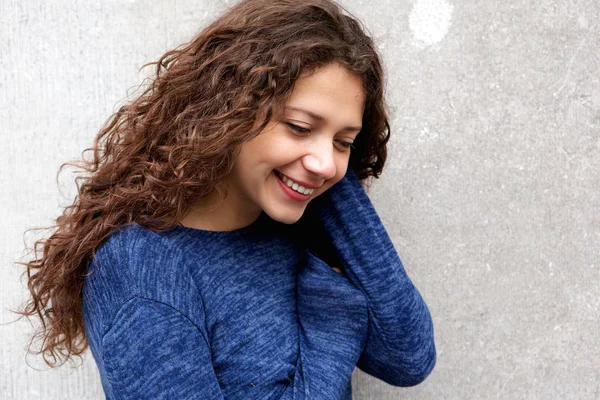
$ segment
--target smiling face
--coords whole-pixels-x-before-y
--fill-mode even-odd
[[[360,78],[336,63],[332,63],[318,69],[310,75],[298,79],[288,100],[259,135],[242,144],[233,168],[223,183],[227,190],[227,196],[223,202],[209,217],[213,218],[212,228],[216,230],[231,230],[246,226],[253,222],[262,210],[273,219],[288,224],[294,223],[300,219],[309,201],[319,196],[344,177],[347,170],[351,151],[350,147],[361,128],[365,102],[365,96]],[[292,189],[303,189],[296,184],[283,182],[289,178],[313,191],[303,195]]]

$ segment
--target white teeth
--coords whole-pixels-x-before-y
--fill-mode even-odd
[[[283,181],[287,186],[300,193],[305,194],[311,194],[315,190],[313,189],[309,189],[302,186],[292,181],[292,180],[281,174],[281,177]]]

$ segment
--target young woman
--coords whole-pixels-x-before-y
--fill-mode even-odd
[[[415,385],[427,378],[436,361],[432,322],[428,308],[406,274],[399,257],[361,183],[369,177],[378,177],[383,169],[390,130],[384,104],[382,67],[374,44],[354,18],[330,0],[245,0],[234,6],[183,47],[165,53],[156,64],[156,76],[143,94],[114,114],[96,137],[93,160],[82,164],[87,173],[75,202],[57,220],[57,232],[35,244],[43,246],[43,256],[26,264],[32,298],[21,314],[42,318],[43,357],[49,365],[91,348],[107,398],[290,399],[351,399],[351,374],[356,367],[396,387]]]

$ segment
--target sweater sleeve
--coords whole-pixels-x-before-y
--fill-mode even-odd
[[[345,270],[351,282],[364,293],[367,300],[368,316],[368,331],[366,344],[357,365],[363,371],[394,386],[413,386],[419,384],[431,373],[436,361],[433,326],[430,313],[424,300],[407,275],[391,240],[356,174],[349,168],[344,178],[307,206],[308,217],[313,224],[312,247],[332,266],[338,266]]]
[[[175,398],[198,399],[224,399],[213,368],[210,351],[205,332],[179,311],[169,305],[153,300],[135,297],[125,303],[118,311],[110,327],[103,337],[102,344],[102,354],[110,390],[106,395],[110,399],[167,399]]]

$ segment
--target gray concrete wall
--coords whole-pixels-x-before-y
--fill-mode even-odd
[[[600,3],[596,0],[509,0],[505,1],[407,0],[382,1],[344,0],[344,4],[370,27],[386,59],[393,131],[388,168],[369,193],[409,273],[429,305],[434,319],[439,362],[428,380],[415,388],[395,388],[356,370],[352,380],[356,399],[600,399],[600,248],[600,24]],[[7,310],[25,299],[24,283],[19,282],[20,269],[11,264],[23,255],[23,232],[28,228],[48,225],[75,196],[73,177],[66,171],[56,187],[55,176],[60,163],[78,158],[129,88],[141,82],[140,66],[189,38],[217,14],[228,1],[164,1],[2,0],[0,4],[0,163],[0,206],[7,225],[0,232],[0,323],[15,319]],[[31,329],[26,321],[0,326],[0,399],[103,399],[97,368],[88,351],[80,368],[50,370],[36,357],[23,355]]]

